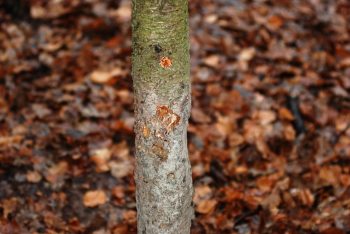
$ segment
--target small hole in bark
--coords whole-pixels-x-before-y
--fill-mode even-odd
[[[170,180],[174,180],[175,178],[175,174],[173,173],[169,173],[167,176],[168,179]]]
[[[157,45],[154,45],[154,49],[156,53],[160,53],[164,50],[162,48],[159,44],[155,44]]]
[[[185,87],[185,86],[184,82],[181,82],[180,85],[181,89],[184,89]]]

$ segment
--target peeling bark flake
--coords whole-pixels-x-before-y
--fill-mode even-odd
[[[181,118],[180,117],[180,116],[175,113],[170,109],[166,106],[158,106],[157,109],[156,114],[158,118],[161,122],[162,126],[165,128],[168,133],[172,131],[179,123]]]

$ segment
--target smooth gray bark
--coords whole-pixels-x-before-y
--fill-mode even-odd
[[[138,220],[138,233],[147,234],[164,234],[169,233],[183,234],[190,233],[191,218],[193,217],[192,198],[192,180],[191,171],[187,148],[187,128],[190,109],[189,44],[188,21],[188,5],[187,0],[133,0],[132,13],[133,46],[132,65],[132,73],[134,85],[135,104],[136,162],[136,169],[135,173]]]

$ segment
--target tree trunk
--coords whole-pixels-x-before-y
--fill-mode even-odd
[[[190,110],[189,43],[188,20],[188,5],[187,0],[132,0],[132,14],[133,45],[132,66],[132,73],[134,85],[135,104],[136,162],[136,170],[135,174],[136,186],[136,194],[138,217],[138,234],[164,234],[168,233],[181,234],[190,233],[191,218],[193,217],[192,198],[193,193],[191,171],[187,148],[187,127]]]

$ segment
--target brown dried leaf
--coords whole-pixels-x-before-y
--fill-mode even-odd
[[[256,51],[254,47],[249,47],[251,48],[246,48],[242,50],[238,56],[238,58],[240,61],[244,61],[247,62],[251,60],[255,55]]]
[[[207,57],[206,57],[203,62],[208,66],[214,67],[218,67],[220,61],[220,57],[217,55],[212,55]]]
[[[313,205],[315,199],[314,196],[310,190],[311,189],[305,188],[307,189],[303,189],[299,191],[299,199],[301,200],[302,204],[307,206],[310,207]]]
[[[204,113],[201,109],[193,107],[191,111],[191,119],[196,122],[199,123],[209,123],[211,120],[209,116]]]
[[[290,110],[284,107],[280,107],[278,111],[279,111],[279,117],[283,120],[287,120],[291,121],[295,119],[294,118],[293,114],[289,111]]]
[[[109,170],[109,168],[108,163],[112,153],[110,149],[105,148],[101,148],[94,151],[92,156],[89,158],[95,163],[96,167],[96,171],[99,172],[104,172]]]
[[[266,110],[261,110],[256,112],[252,115],[260,122],[260,124],[264,126],[265,125],[269,124],[276,120],[276,113],[274,111]]]
[[[274,29],[277,29],[281,27],[284,23],[284,22],[283,18],[277,15],[272,15],[274,16],[269,17],[267,23],[269,24],[267,25]]]
[[[126,224],[118,224],[115,228],[114,226],[112,233],[115,234],[127,234],[129,233],[128,229],[128,225]]]
[[[275,180],[272,179],[268,176],[262,176],[260,177],[259,177],[257,181],[256,182],[256,183],[260,190],[265,191],[263,192],[271,191],[271,190],[273,187],[275,183]]]
[[[86,192],[83,198],[83,202],[84,206],[89,207],[94,207],[105,204],[107,201],[107,196],[103,190],[93,190],[95,191],[90,191]]]
[[[95,71],[90,74],[90,78],[93,82],[97,83],[102,84],[109,82],[113,77],[123,75],[124,73],[124,71],[120,68],[117,67],[112,70],[108,71],[98,70]]]
[[[68,170],[68,164],[66,161],[62,161],[48,169],[48,172],[45,178],[50,182],[52,183],[56,183]]]
[[[329,184],[333,185],[335,184],[339,184],[339,181],[341,177],[341,167],[337,165],[333,166],[326,166],[321,168],[319,172],[319,178],[323,180]]]
[[[235,147],[242,144],[243,142],[244,144],[244,137],[241,135],[237,133],[231,133],[229,136],[229,144],[231,147]]]
[[[123,22],[129,22],[131,18],[131,3],[128,1],[122,1],[122,2],[117,11],[116,12],[116,16]]]
[[[278,192],[279,191],[275,191],[269,195],[262,201],[262,205],[267,208],[273,213],[276,213],[277,209],[277,208],[281,203],[281,198]]]
[[[113,188],[112,191],[112,195],[117,198],[121,199],[125,197],[125,190],[123,186],[117,186]]]
[[[136,222],[136,211],[134,210],[128,210],[124,212],[123,213],[123,219],[128,222]]]
[[[194,195],[193,200],[195,204],[199,204],[200,202],[201,201],[210,198],[212,195],[212,189],[207,185],[203,185],[195,187],[195,191]]]
[[[12,213],[16,208],[18,203],[18,199],[14,197],[7,199],[1,201],[0,203],[0,207],[2,207],[3,211],[3,217],[6,219],[10,213]]]
[[[41,174],[36,171],[28,171],[26,175],[27,181],[33,183],[38,183],[42,178]]]
[[[108,163],[109,168],[110,166],[111,173],[114,177],[118,178],[122,178],[127,176],[132,173],[133,169],[133,168],[132,164],[128,161],[112,161]]]
[[[284,127],[284,132],[283,132],[286,139],[290,141],[293,141],[295,139],[296,135],[296,133],[292,125],[289,124]]]
[[[199,213],[204,214],[208,214],[214,211],[215,208],[217,204],[217,201],[212,199],[213,200],[206,200],[200,201],[198,205],[197,205],[195,210]]]

